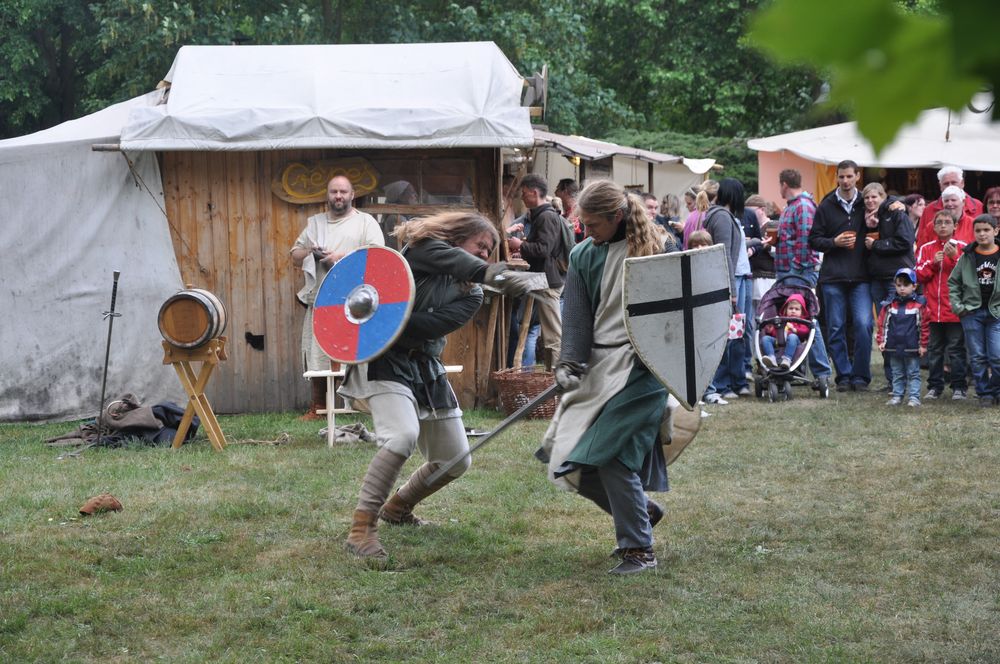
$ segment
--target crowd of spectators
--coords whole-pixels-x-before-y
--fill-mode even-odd
[[[803,186],[801,174],[791,169],[779,174],[780,205],[757,194],[746,195],[740,182],[731,178],[705,181],[682,192],[657,196],[648,192],[637,192],[661,234],[665,253],[722,243],[727,251],[733,312],[746,320],[745,336],[727,343],[723,359],[703,399],[707,403],[722,404],[752,394],[755,309],[763,294],[778,280],[794,277],[807,283],[820,299],[821,311],[807,364],[813,380],[828,381],[837,391],[890,392],[889,403],[919,406],[922,399],[942,399],[948,386],[954,400],[966,399],[971,384],[981,405],[1000,405],[1000,294],[994,290],[997,256],[995,229],[1000,210],[1000,186],[984,191],[985,204],[966,192],[962,169],[948,166],[937,172],[941,196],[930,201],[919,191],[900,197],[877,181],[862,185],[862,171],[854,161],[846,160],[837,165],[837,187],[817,201]],[[566,178],[557,184],[550,209],[572,228],[577,243],[585,237],[574,206],[579,184]],[[529,175],[528,214],[509,226],[514,249],[531,226],[532,216],[545,201],[548,185]],[[872,386],[872,337],[882,356],[882,381]],[[913,362],[927,369],[926,392],[914,392]],[[897,347],[905,323],[912,346]],[[553,288],[548,297],[554,302],[559,290]],[[544,251],[554,253],[551,243]]]

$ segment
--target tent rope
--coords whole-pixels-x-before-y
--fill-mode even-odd
[[[133,162],[124,151],[120,151],[127,164],[130,172],[136,181],[136,185],[145,189],[160,210],[173,234],[183,245],[188,255],[193,256],[197,255],[193,251],[191,247],[171,221],[164,208],[160,203],[159,199],[155,196],[135,167]]]

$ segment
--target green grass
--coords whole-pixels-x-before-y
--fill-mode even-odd
[[[216,454],[203,436],[177,452],[164,449],[89,450],[79,458],[56,459],[61,450],[43,447],[42,439],[69,430],[73,425],[0,425],[0,661],[359,662],[1000,662],[1000,444],[996,433],[1000,409],[981,410],[972,403],[930,402],[917,412],[886,408],[884,394],[834,394],[825,402],[801,389],[792,402],[773,404],[749,399],[714,407],[695,443],[670,470],[672,491],[660,497],[669,511],[655,531],[660,570],[633,578],[608,577],[614,538],[610,519],[586,501],[551,487],[532,455],[546,423],[522,423],[478,453],[470,473],[423,504],[418,512],[438,525],[423,529],[381,529],[391,559],[383,571],[348,557],[342,547],[362,475],[375,448],[363,445],[327,448],[314,429],[288,414],[220,418],[228,439],[272,439],[287,431],[293,442],[278,446],[233,444]],[[125,504],[121,513],[82,518],[75,512],[87,497],[108,490]],[[478,428],[500,420],[496,414],[476,411],[465,422]]]

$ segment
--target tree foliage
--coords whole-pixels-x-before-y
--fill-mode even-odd
[[[0,136],[11,136],[25,131],[52,125],[78,116],[83,112],[79,103],[83,92],[79,83],[94,66],[96,53],[90,42],[96,31],[96,23],[84,2],[61,2],[57,0],[5,0],[0,6],[0,29],[4,35],[0,42]]]
[[[925,108],[942,107],[959,110],[978,91],[987,87],[996,90],[1000,81],[1000,43],[995,39],[993,27],[998,14],[992,0],[941,0],[934,2],[915,0],[898,4],[888,0],[842,0],[832,3],[821,0],[778,0],[754,19],[751,36],[754,42],[780,62],[810,65],[827,71],[831,86],[830,104],[847,108],[877,152],[888,144],[903,125],[913,120]],[[823,30],[801,30],[802,25],[823,25]],[[1000,111],[994,106],[994,119]]]
[[[691,0],[535,0],[424,0],[412,3],[372,3],[359,0],[308,0],[277,2],[262,0],[103,0],[9,0],[0,6],[0,21],[7,35],[0,47],[0,64],[6,73],[0,80],[0,132],[5,136],[36,130],[148,91],[166,74],[179,46],[186,44],[385,43],[494,40],[525,76],[548,65],[550,74],[546,123],[555,131],[603,137],[620,128],[648,131],[665,130],[721,136],[757,135],[800,127],[819,87],[819,78],[805,70],[777,67],[748,46],[743,36],[746,21],[759,0],[728,0],[708,4]]]

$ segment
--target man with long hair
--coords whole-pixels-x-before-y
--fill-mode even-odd
[[[372,361],[351,367],[339,392],[357,407],[372,414],[379,449],[367,468],[345,548],[361,558],[385,559],[387,555],[378,537],[377,520],[393,525],[421,526],[427,523],[412,513],[415,505],[466,472],[472,461],[467,457],[430,486],[426,480],[444,463],[469,449],[460,407],[440,359],[446,335],[465,325],[477,312],[484,298],[480,283],[494,283],[507,266],[503,263],[486,263],[500,239],[494,224],[476,212],[451,212],[409,221],[395,230],[416,285],[413,309],[401,336],[388,351]],[[389,495],[405,462],[417,448],[426,460],[390,499]],[[508,272],[498,285],[516,294],[517,274]]]

